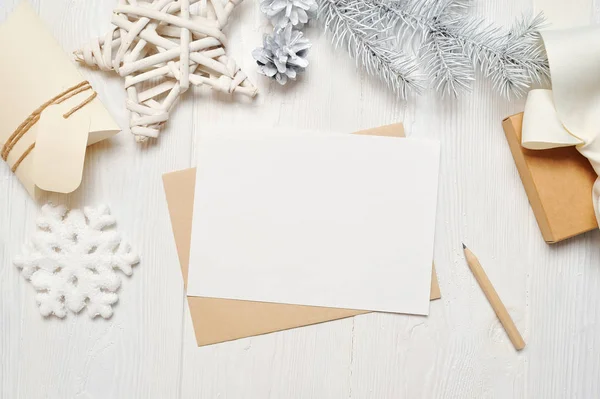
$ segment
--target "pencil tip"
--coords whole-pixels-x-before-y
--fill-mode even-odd
[[[464,249],[466,249],[466,247],[464,243],[462,243],[463,250]]]

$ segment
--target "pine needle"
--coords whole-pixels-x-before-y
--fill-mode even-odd
[[[324,22],[324,27],[332,33],[332,41],[336,47],[346,47],[350,55],[370,74],[378,77],[397,93],[403,99],[407,98],[409,92],[419,93],[423,90],[422,78],[419,74],[416,59],[407,55],[400,50],[393,50],[389,43],[391,37],[381,34],[379,30],[371,28],[374,24],[378,25],[376,20],[372,19],[373,15],[363,15],[357,2],[344,0],[340,1],[327,1],[320,2],[319,14]]]
[[[423,78],[418,72],[422,70],[436,90],[444,95],[456,96],[470,89],[477,71],[491,82],[493,89],[506,98],[523,96],[533,83],[542,83],[549,78],[549,65],[539,33],[545,18],[540,14],[533,18],[520,17],[509,31],[485,23],[483,19],[469,15],[470,1],[466,0],[319,0],[320,7],[319,18],[333,35],[334,45],[347,47],[350,54],[367,72],[380,78],[404,98],[411,92],[421,92]]]

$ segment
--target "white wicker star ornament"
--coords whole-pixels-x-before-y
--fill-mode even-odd
[[[145,141],[158,136],[161,127],[168,120],[169,112],[178,98],[189,88],[190,83],[197,86],[204,85],[225,93],[237,93],[252,97],[257,94],[257,90],[233,60],[226,55],[227,39],[223,31],[233,10],[242,0],[120,0],[112,15],[113,28],[103,37],[95,39],[74,53],[78,61],[105,71],[114,70],[125,79],[125,87],[127,91],[127,108],[130,113],[130,128],[137,141]]]

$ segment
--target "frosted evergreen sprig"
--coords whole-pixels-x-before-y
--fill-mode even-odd
[[[418,73],[416,60],[400,51],[392,51],[389,42],[394,39],[388,35],[382,35],[376,30],[372,28],[374,21],[371,15],[366,15],[360,12],[360,8],[348,1],[335,2],[326,0],[320,2],[319,16],[323,21],[326,29],[332,32],[332,41],[336,47],[346,47],[351,56],[356,60],[357,64],[360,62],[368,73],[379,77],[402,98],[406,98],[410,91],[420,92],[423,88],[422,77]]]
[[[336,35],[344,37],[358,30],[368,29],[370,37],[376,37],[391,53],[406,56],[404,49],[412,50],[421,68],[433,84],[434,88],[443,94],[457,95],[470,88],[477,69],[492,82],[492,87],[506,97],[523,95],[531,84],[544,82],[549,75],[547,58],[538,32],[544,21],[541,15],[531,18],[521,17],[508,32],[485,23],[482,19],[471,16],[467,12],[471,5],[469,0],[321,0],[319,17],[327,29],[335,33],[333,41],[337,45]],[[386,72],[382,70],[374,70],[376,74],[389,84]],[[364,59],[356,57],[373,74],[373,67],[366,64]],[[352,56],[354,43],[347,42]],[[375,57],[378,53],[371,52],[370,56]],[[342,18],[346,23],[340,25]],[[385,40],[391,37],[395,40]]]

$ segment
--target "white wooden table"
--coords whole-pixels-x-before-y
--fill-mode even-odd
[[[255,0],[248,0],[237,10],[230,27],[230,52],[262,91],[254,101],[230,101],[227,97],[200,90],[180,102],[157,143],[139,146],[127,132],[89,149],[83,186],[71,196],[52,195],[35,204],[4,164],[0,162],[0,397],[4,399],[70,398],[83,399],[129,398],[313,399],[482,398],[599,398],[600,391],[600,235],[596,231],[550,247],[543,242],[500,126],[502,118],[523,109],[523,100],[511,102],[499,98],[484,81],[476,84],[472,94],[456,99],[440,99],[433,92],[404,103],[375,80],[358,71],[344,51],[334,51],[320,28],[310,28],[308,35],[314,42],[308,72],[298,84],[283,88],[258,76],[250,54],[268,28]],[[443,299],[432,304],[429,318],[386,314],[373,314],[201,348],[195,346],[161,182],[162,173],[193,166],[196,134],[212,127],[240,125],[283,126],[348,132],[403,120],[409,136],[435,138],[443,142],[435,257]],[[31,286],[21,277],[11,261],[33,229],[36,213],[45,199],[78,207],[106,202],[144,259],[131,278],[125,278],[113,318],[90,320],[85,313],[61,319],[40,317]],[[108,29],[113,0],[33,0],[33,4],[67,52]],[[463,240],[477,253],[528,344],[524,352],[516,353],[467,267],[460,247]],[[125,127],[124,96],[120,79],[97,72],[84,71],[113,115]],[[531,9],[530,0],[477,1],[474,11],[499,24],[508,24],[520,13]],[[0,20],[4,20],[19,0],[0,0]]]

